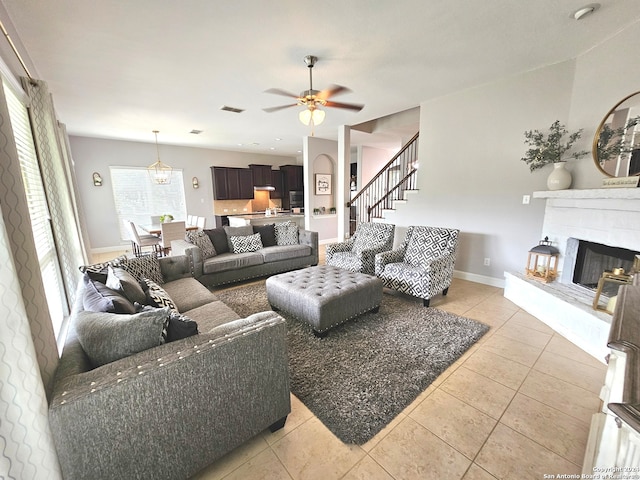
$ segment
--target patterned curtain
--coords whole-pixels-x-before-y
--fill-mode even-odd
[[[45,82],[38,80],[22,78],[23,87],[30,100],[29,113],[39,163],[52,221],[52,227],[62,272],[69,309],[74,302],[77,284],[80,279],[79,265],[87,264],[88,262],[80,226],[80,216],[75,194],[75,183],[64,128],[57,121],[52,99]]]
[[[48,385],[57,365],[57,351],[37,259],[17,156],[3,90],[0,87],[0,206],[2,210],[0,217],[0,477],[10,479],[36,478],[61,479],[61,474],[48,422],[47,402],[44,385]]]
[[[58,352],[38,259],[22,175],[4,90],[0,87],[0,208],[9,240],[10,253],[15,265],[23,303],[26,313],[45,391],[49,394],[58,362]],[[4,342],[11,342],[12,338],[0,330],[0,349]],[[0,386],[3,380],[0,376]],[[0,276],[4,277],[4,270]]]

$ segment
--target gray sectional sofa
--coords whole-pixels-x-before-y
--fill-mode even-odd
[[[172,241],[171,247],[174,254],[190,256],[194,277],[207,286],[215,286],[292,270],[318,264],[318,233],[298,228],[296,224],[285,223],[259,226],[226,227],[203,231],[211,241],[214,251],[212,255],[208,249],[185,240]],[[247,251],[233,251],[232,239],[247,238],[257,235],[261,238],[260,243]]]
[[[157,260],[121,259],[110,263],[112,270],[103,264],[87,270],[79,288],[49,407],[50,421],[64,479],[119,479],[124,478],[185,479],[267,428],[273,431],[283,426],[290,411],[290,397],[285,324],[283,318],[270,310],[242,319],[192,276],[189,256],[173,256]],[[105,274],[100,268],[107,268],[107,284],[112,285],[114,275],[121,278],[119,295],[141,294],[125,275],[151,277],[155,275],[165,295],[159,297],[149,288],[145,294],[161,304],[142,308],[141,313],[108,313],[85,310],[86,301],[93,310],[96,303],[105,302],[113,308],[129,308],[128,304],[115,296],[105,296],[102,284],[93,277]],[[159,344],[172,331],[165,315],[172,307],[196,322],[199,333],[169,343]],[[105,349],[104,342],[91,343],[93,333],[111,325],[115,328],[113,337],[123,339],[119,344]],[[135,351],[136,338],[145,330],[144,337],[155,345],[138,352],[121,351],[124,345]],[[103,293],[98,302],[93,301],[96,287]],[[189,320],[179,316],[182,323],[189,324]],[[165,316],[157,322],[156,315]]]

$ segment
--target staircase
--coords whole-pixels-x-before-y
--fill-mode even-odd
[[[418,166],[418,145],[419,131],[352,199],[347,205],[351,209],[350,222],[350,233],[353,234],[359,222],[368,222],[383,221],[385,210],[394,210],[394,202],[406,202],[406,192],[416,191],[416,174]]]

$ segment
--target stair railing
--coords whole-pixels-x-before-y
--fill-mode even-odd
[[[350,218],[355,225],[361,222],[368,222],[375,218],[381,218],[383,210],[392,208],[394,200],[404,200],[404,191],[415,189],[416,185],[416,178],[415,174],[417,169],[419,131],[347,204],[348,207],[355,207],[355,218]]]

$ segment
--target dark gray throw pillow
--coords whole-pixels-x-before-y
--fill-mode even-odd
[[[211,229],[203,230],[209,237],[217,254],[229,252],[229,248],[228,244],[227,235],[223,228],[217,228]]]
[[[137,280],[128,272],[122,268],[116,267],[108,266],[108,273],[106,282],[106,286],[125,295],[129,301],[133,302],[144,303],[146,298],[145,293]]]
[[[273,224],[268,224],[266,225],[253,225],[253,229],[254,233],[259,233],[263,247],[276,246],[275,225]]]
[[[162,330],[170,311],[166,308],[129,315],[98,312],[80,311],[76,318],[76,329],[79,341],[94,367],[100,366],[148,349],[160,345],[162,341]]]
[[[82,300],[84,309],[93,312],[105,312],[126,314],[135,313],[135,308],[132,302],[127,299],[123,294],[109,288],[105,285],[97,281],[91,280],[90,275],[86,272],[83,276],[84,289]]]
[[[198,326],[196,322],[184,315],[173,312],[170,312],[166,338],[166,343],[171,342],[192,336],[198,334]]]

